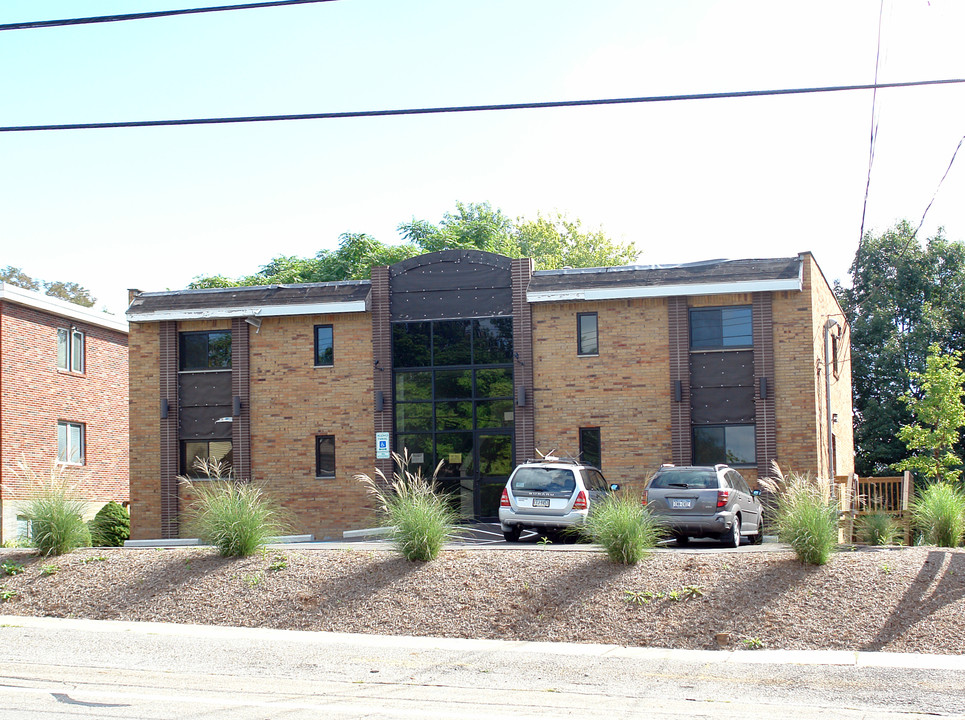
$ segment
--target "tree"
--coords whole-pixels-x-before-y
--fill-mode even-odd
[[[89,290],[74,282],[63,282],[59,281],[43,282],[35,279],[25,273],[22,269],[12,266],[8,266],[0,272],[0,280],[28,290],[39,291],[42,285],[47,296],[54,297],[86,307],[92,307],[96,301],[91,295]]]
[[[852,288],[837,288],[839,299],[852,326],[851,355],[855,416],[856,471],[863,476],[886,473],[906,456],[905,444],[898,438],[899,427],[912,423],[910,409],[899,398],[914,391],[911,372],[924,373],[929,346],[934,343],[948,351],[965,349],[965,245],[947,240],[942,229],[922,244],[915,237],[914,230],[905,220],[879,235],[866,233],[851,268]]]
[[[906,403],[915,421],[902,426],[897,435],[913,454],[893,467],[899,471],[913,471],[932,481],[957,481],[960,474],[961,459],[954,449],[965,423],[965,370],[961,369],[962,352],[943,352],[939,344],[931,344],[924,373],[910,372],[916,392],[902,395],[901,400]]]
[[[548,218],[538,215],[536,220],[520,222],[516,228],[515,237],[517,257],[533,257],[538,269],[550,269],[566,267],[605,267],[631,264],[637,260],[639,252],[633,243],[620,243],[610,239],[602,230],[583,232],[580,220],[570,220],[559,212]]]

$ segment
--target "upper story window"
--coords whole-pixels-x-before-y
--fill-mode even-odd
[[[58,368],[72,372],[83,373],[85,369],[85,334],[75,328],[59,328],[58,333]]]
[[[58,440],[58,462],[66,464],[81,465],[85,464],[85,427],[82,423],[64,422],[58,422],[57,426]]]
[[[692,350],[749,348],[753,346],[752,308],[748,306],[690,309],[690,346]]]
[[[314,345],[314,364],[316,367],[321,366],[332,366],[334,362],[333,337],[333,325],[316,325],[314,329],[315,330]]]
[[[219,330],[214,331],[181,333],[179,337],[179,369],[183,371],[190,370],[204,370],[231,369],[231,330]]]
[[[578,355],[597,355],[599,352],[598,335],[598,319],[596,311],[591,313],[577,313],[577,320]]]

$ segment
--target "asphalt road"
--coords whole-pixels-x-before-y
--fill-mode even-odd
[[[831,718],[888,720],[943,717],[965,718],[965,658],[867,653],[818,653],[671,651],[611,646],[452,640],[30,618],[0,617],[0,718],[23,720],[59,718],[182,718],[186,720],[340,718],[402,719],[581,718],[586,720],[625,718],[730,718],[824,720]]]

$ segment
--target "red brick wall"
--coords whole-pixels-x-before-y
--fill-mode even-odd
[[[15,535],[10,508],[31,489],[12,469],[21,458],[35,471],[47,478],[57,454],[57,422],[66,421],[86,424],[86,464],[81,467],[66,466],[67,477],[79,483],[80,493],[89,501],[101,503],[111,500],[125,502],[129,499],[128,470],[128,374],[127,334],[63,318],[14,303],[3,302],[0,317],[0,461],[0,491],[6,520],[2,532],[5,539]],[[85,333],[85,374],[79,375],[59,370],[57,366],[57,328],[69,328],[72,324]]]

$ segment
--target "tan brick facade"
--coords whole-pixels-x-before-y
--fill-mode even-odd
[[[2,508],[2,540],[17,538],[17,504],[36,489],[23,480],[16,469],[17,462],[23,459],[33,471],[47,478],[58,453],[58,422],[78,423],[84,426],[84,465],[63,465],[67,480],[78,483],[78,493],[89,502],[89,516],[108,500],[128,502],[128,442],[127,333],[12,302],[0,301],[0,504]],[[58,368],[58,329],[72,327],[84,333],[84,373],[73,373]]]

